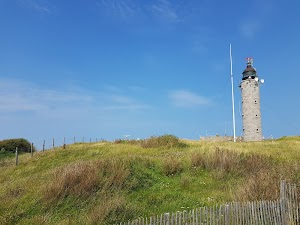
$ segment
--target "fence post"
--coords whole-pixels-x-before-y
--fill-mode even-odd
[[[63,147],[65,144],[65,138],[64,136],[63,143]]]
[[[53,137],[52,143],[53,151],[55,147],[55,145],[54,139]]]
[[[31,143],[31,157],[33,157],[33,143]]]
[[[90,144],[91,142],[91,137],[90,139]]]
[[[98,142],[98,139],[96,137],[96,142]]]
[[[74,138],[74,145],[76,142],[75,143],[76,139],[75,141],[75,135]]]
[[[83,136],[82,142],[84,143],[84,138]]]
[[[16,159],[16,166],[18,166],[18,147],[16,147],[16,153],[15,151]]]
[[[43,153],[45,150],[45,139],[43,142]]]

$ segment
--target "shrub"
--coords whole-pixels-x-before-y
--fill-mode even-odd
[[[17,139],[9,139],[0,141],[0,148],[3,152],[3,148],[6,151],[14,152],[16,149],[16,147],[18,147],[18,151],[23,152],[31,152],[31,143],[27,140],[23,138],[19,138]],[[34,147],[33,146],[33,151],[36,151]]]
[[[167,148],[178,147],[176,148],[186,147],[187,145],[179,140],[179,138],[173,135],[163,135],[158,137],[152,136],[151,138],[140,141],[140,143],[141,147],[146,148],[154,148],[163,147]]]
[[[117,139],[113,142],[116,144],[127,144],[138,145],[144,148],[157,148],[161,147],[168,148],[173,148],[171,147],[178,148],[187,147],[187,144],[183,143],[179,138],[173,135],[169,135],[165,134],[167,135],[157,136],[153,136],[147,139],[141,140],[129,140]]]

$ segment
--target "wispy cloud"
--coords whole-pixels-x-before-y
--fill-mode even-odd
[[[105,14],[111,15],[115,17],[120,17],[121,19],[125,19],[134,16],[138,11],[139,6],[130,0],[97,0],[96,3],[96,5],[104,11],[107,13]]]
[[[64,112],[70,112],[77,108],[79,109],[86,108],[93,109],[98,111],[117,110],[140,110],[150,108],[147,104],[142,103],[136,99],[120,92],[108,91],[103,91],[95,93],[80,88],[60,90],[54,89],[47,89],[39,87],[34,84],[22,80],[0,79],[0,113],[21,112],[28,111],[36,113],[45,114]]]
[[[91,101],[93,97],[83,94],[70,91],[64,91],[45,89],[38,88],[34,84],[20,80],[7,80],[1,79],[0,92],[0,112],[9,112],[30,111],[39,112],[47,110],[51,110],[65,107],[68,105],[77,104],[75,105],[86,103]]]
[[[168,96],[171,101],[171,104],[177,107],[184,108],[191,108],[200,106],[207,105],[211,103],[211,100],[206,97],[201,96],[189,91],[185,90],[174,90],[176,91],[171,91]]]
[[[18,0],[19,4],[23,6],[24,7],[26,7],[36,11],[37,12],[41,14],[51,14],[53,13],[55,8],[53,4],[46,0]]]
[[[152,107],[147,104],[145,104],[141,102],[134,97],[132,97],[122,93],[119,89],[118,92],[110,92],[105,94],[105,98],[107,103],[103,108],[105,110],[118,111],[123,110],[132,111],[136,111],[149,109]],[[129,86],[125,92],[138,92],[142,91],[137,87],[139,86],[134,86],[134,88],[131,87],[133,86]]]
[[[155,19],[161,22],[174,23],[179,22],[183,20],[180,15],[180,11],[183,10],[182,5],[176,4],[168,0],[157,0],[149,2],[136,1],[132,0],[96,0],[96,4],[106,15],[111,16],[118,19],[124,20],[132,18],[139,19],[146,18]]]
[[[156,3],[152,4],[151,8],[154,15],[168,22],[172,22],[171,23],[175,22],[179,22],[183,19],[179,16],[177,9],[176,11],[175,7],[170,1],[166,0],[158,0]]]

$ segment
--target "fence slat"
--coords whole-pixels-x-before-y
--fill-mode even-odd
[[[145,218],[139,218],[130,222],[129,220],[127,224],[150,225],[185,225],[189,224],[198,225],[249,225],[258,224],[271,225],[294,224],[299,224],[300,204],[298,200],[297,192],[298,190],[296,185],[287,183],[283,180],[280,184],[280,198],[276,201],[261,201],[241,203],[237,202],[233,202],[228,204],[216,206],[196,208],[195,210],[183,210],[182,212],[178,211],[175,213],[167,213],[144,219]],[[18,163],[17,154],[17,147],[16,150],[16,164]],[[127,223],[118,223],[121,225]]]

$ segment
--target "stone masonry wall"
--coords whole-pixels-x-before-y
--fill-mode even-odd
[[[254,79],[250,78],[249,79],[243,80],[241,84],[242,98],[242,111],[243,125],[244,141],[260,141],[263,139],[262,136],[261,115],[260,106],[260,91],[259,82]]]

